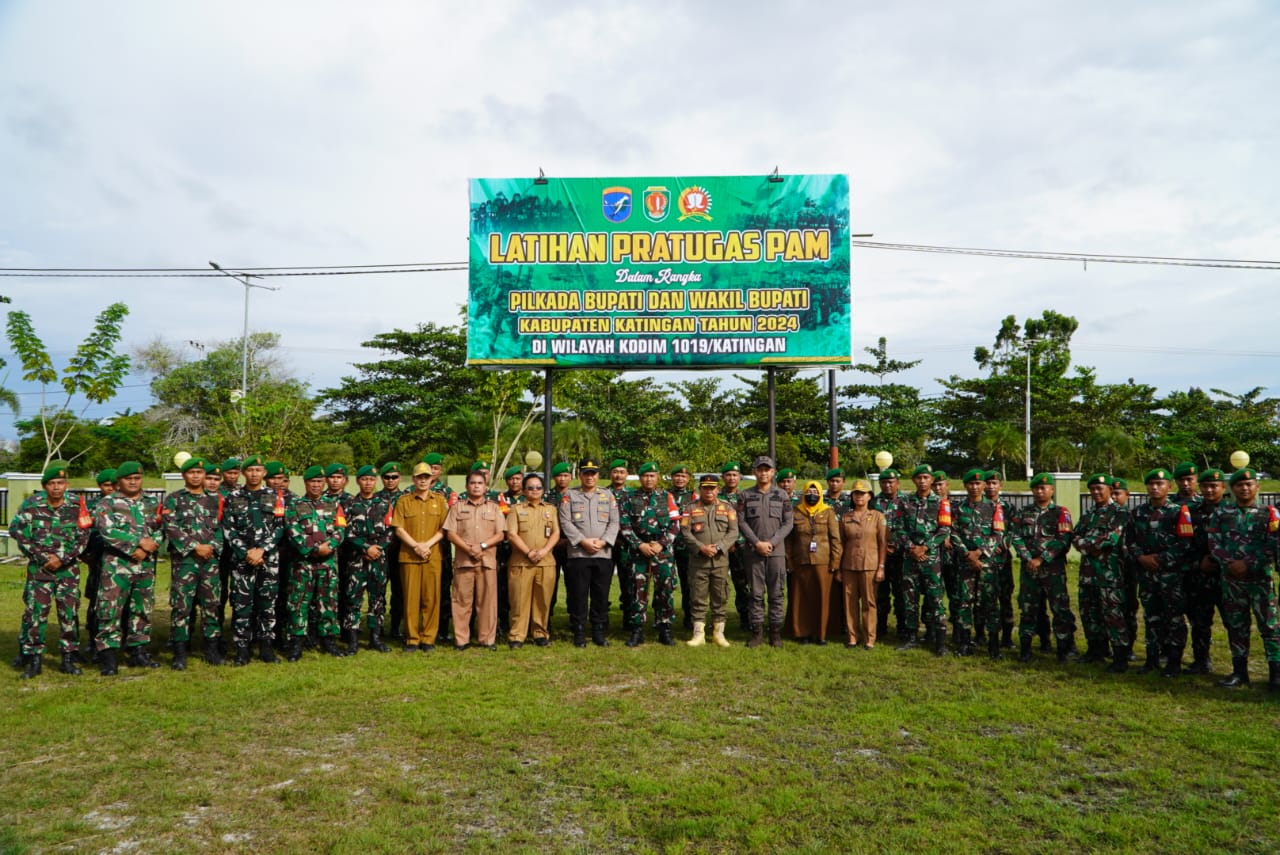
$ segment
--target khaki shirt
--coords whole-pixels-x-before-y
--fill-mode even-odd
[[[532,550],[543,549],[547,544],[557,542],[559,535],[558,508],[541,501],[536,504],[522,503],[511,506],[507,519],[507,533],[518,535],[525,546]],[[555,567],[555,557],[550,550],[536,563],[530,562],[527,556],[512,544],[509,566],[522,566]]]
[[[485,544],[487,548],[483,552],[479,563],[461,549],[455,549],[453,564],[454,570],[478,569],[497,569],[497,554],[496,545],[502,541],[506,528],[506,520],[498,503],[487,499],[477,504],[469,499],[457,502],[449,511],[443,526],[445,532],[453,532],[469,544]]]
[[[887,542],[887,522],[885,516],[879,511],[867,508],[861,521],[856,518],[854,510],[846,511],[841,519],[841,529],[843,537],[843,550],[840,565],[841,569],[872,572],[880,568],[881,544]]]
[[[688,504],[683,508],[680,533],[687,547],[691,566],[715,570],[728,567],[728,552],[736,543],[739,533],[736,508],[718,498],[713,505],[707,506],[699,499]],[[703,545],[717,546],[719,552],[713,557],[704,556],[698,549]]]
[[[794,514],[793,527],[787,538],[788,560],[791,567],[816,565],[830,567],[839,567],[843,545],[839,518],[834,508],[828,506],[813,516],[799,509]]]
[[[396,528],[403,528],[416,543],[426,542],[440,530],[448,512],[447,502],[443,496],[437,493],[429,493],[426,498],[419,498],[414,492],[400,496],[394,506],[392,526]],[[433,546],[431,562],[426,562],[403,541],[400,541],[399,558],[400,563],[439,563],[440,550]]]

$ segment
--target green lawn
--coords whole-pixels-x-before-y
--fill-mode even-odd
[[[334,661],[311,653],[296,665],[211,668],[196,660],[187,672],[123,670],[115,679],[47,673],[28,683],[9,670],[0,681],[0,851],[182,852],[653,851],[723,852],[1090,851],[1276,851],[1280,845],[1274,807],[1280,701],[1262,691],[1265,667],[1255,638],[1252,691],[1228,692],[1208,678],[1108,675],[1096,666],[1060,666],[1041,653],[1032,665],[895,652],[889,644],[870,652],[796,645],[747,651],[737,631],[733,650],[623,646],[617,628],[610,648],[575,650],[566,640],[563,608],[556,615],[557,642],[549,649],[375,654]],[[7,661],[14,649],[22,570],[0,566],[0,645]],[[1213,654],[1219,678],[1229,662],[1220,627]],[[167,606],[161,606],[157,636],[167,638]]]

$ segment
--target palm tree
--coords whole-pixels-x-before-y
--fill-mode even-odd
[[[576,465],[576,460],[589,456],[599,456],[601,449],[601,443],[599,435],[595,428],[582,419],[561,419],[553,423],[552,428],[553,447],[559,453],[565,455]]]
[[[1083,461],[1081,451],[1075,444],[1065,437],[1058,436],[1044,439],[1040,444],[1040,459],[1053,469],[1057,471],[1066,471],[1070,468],[1079,468]]]
[[[1122,429],[1111,426],[1099,427],[1087,440],[1086,448],[1094,461],[1105,461],[1107,472],[1113,474],[1118,466],[1122,466],[1135,460],[1142,451],[1142,443]]]
[[[988,426],[978,437],[977,448],[979,455],[985,459],[999,458],[1000,462],[1002,479],[1006,480],[1006,461],[1025,462],[1024,438],[1021,432],[1010,423],[996,422]]]

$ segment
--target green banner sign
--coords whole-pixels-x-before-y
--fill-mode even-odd
[[[849,187],[846,175],[584,178],[580,179],[472,179],[470,186],[471,225],[468,360],[470,365],[623,368],[740,367],[766,365],[834,365],[851,363],[850,322]]]

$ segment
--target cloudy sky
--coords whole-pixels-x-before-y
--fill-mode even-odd
[[[174,267],[458,262],[467,258],[467,178],[490,176],[611,176],[845,172],[851,177],[854,230],[888,242],[1035,250],[1265,260],[1280,258],[1280,50],[1280,6],[1266,0],[1168,0],[1158,3],[895,2],[341,2],[10,2],[0,2],[0,267]],[[853,256],[854,353],[884,334],[892,356],[925,360],[910,378],[929,390],[937,377],[972,371],[973,346],[990,344],[1002,317],[1056,309],[1081,320],[1073,355],[1105,381],[1280,391],[1280,284],[1276,272],[1016,260],[856,249]],[[318,389],[332,384],[364,357],[358,342],[393,327],[455,320],[467,289],[465,273],[277,279],[283,290],[252,294],[252,329],[280,331],[289,367]],[[228,280],[1,279],[0,291],[29,313],[61,365],[105,304],[128,302],[127,344],[225,340],[241,333],[243,288]],[[108,410],[142,409],[150,402],[144,379],[134,377]],[[29,412],[39,405],[4,344],[8,381]],[[13,437],[12,419],[2,415],[0,437]]]

